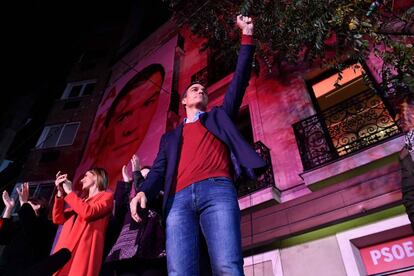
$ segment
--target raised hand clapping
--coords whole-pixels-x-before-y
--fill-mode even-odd
[[[29,194],[29,184],[30,183],[26,182],[21,185],[21,186],[16,189],[19,196],[20,206],[24,205],[23,204],[28,202]]]
[[[60,171],[56,174],[56,177],[55,184],[58,190],[58,197],[59,195],[60,197],[59,193],[62,193],[62,189],[66,194],[70,194],[68,193],[72,192],[72,182],[67,178],[67,174],[61,174]]]
[[[2,195],[2,198],[6,208],[11,209],[13,209],[15,207],[15,203],[14,199],[10,198],[10,197],[7,191],[4,191]]]

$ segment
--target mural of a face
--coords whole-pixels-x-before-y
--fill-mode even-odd
[[[110,182],[109,187],[114,188],[118,180],[121,179],[121,169],[123,165],[128,163],[132,156],[139,148],[144,139],[157,108],[160,93],[164,78],[164,71],[161,65],[152,65],[147,67],[130,80],[119,93],[114,100],[105,115],[105,119],[101,116],[96,119],[95,126],[91,135],[95,136],[89,147],[89,149],[84,158],[93,159],[92,166],[104,167],[108,173]]]
[[[160,72],[155,72],[149,78],[154,82],[148,81],[138,83],[135,87],[118,102],[110,119],[107,128],[112,132],[113,138],[111,145],[107,145],[113,156],[123,156],[128,152],[127,159],[129,160],[134,152],[137,150],[144,138],[152,118],[156,110],[160,91],[160,87],[162,84],[162,76]]]

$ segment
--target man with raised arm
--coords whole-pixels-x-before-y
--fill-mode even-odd
[[[233,177],[265,167],[265,163],[242,137],[234,123],[239,111],[249,81],[254,50],[252,35],[254,26],[250,17],[237,16],[237,24],[242,32],[242,38],[237,65],[232,81],[224,98],[223,104],[207,112],[208,95],[204,86],[199,83],[191,83],[182,96],[182,104],[184,105],[187,117],[178,127],[162,136],[158,153],[151,170],[141,189],[130,203],[132,218],[137,221],[141,221],[136,207],[146,208],[147,201],[155,200],[160,190],[164,190],[163,210],[166,223],[166,247],[168,271],[169,275],[199,275],[199,253],[200,229],[206,240],[213,274],[218,275],[243,275],[243,261],[241,245],[240,218],[236,189],[232,181]]]

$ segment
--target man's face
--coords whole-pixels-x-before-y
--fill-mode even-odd
[[[187,90],[186,97],[182,99],[182,104],[186,106],[186,108],[191,108],[195,107],[201,110],[205,110],[207,108],[208,100],[208,96],[205,87],[200,84],[192,84]]]

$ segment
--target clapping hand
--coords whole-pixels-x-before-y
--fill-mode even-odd
[[[58,191],[58,196],[60,196],[62,195],[62,190],[67,194],[71,193],[72,191],[72,183],[71,181],[67,179],[67,174],[61,174],[60,171],[56,174],[55,186],[57,187]],[[60,195],[59,194],[60,192]]]
[[[14,199],[10,198],[10,197],[7,191],[3,191],[2,198],[5,205],[4,213],[3,214],[3,218],[10,218],[13,210],[15,206],[15,203]]]
[[[128,169],[126,165],[125,164],[122,168],[122,174],[123,180],[124,182],[128,182],[132,181],[132,178],[128,171]]]
[[[20,206],[24,205],[23,204],[28,202],[29,194],[29,184],[30,183],[26,182],[21,185],[21,186],[16,189],[19,196]]]
[[[15,207],[15,203],[14,199],[10,198],[10,197],[7,191],[3,191],[2,198],[6,208],[9,209],[13,209]]]
[[[131,165],[131,168],[132,172],[139,171],[141,170],[140,162],[138,156],[134,154],[131,159],[130,161]],[[126,182],[130,182],[132,181],[132,177],[130,173],[129,174],[127,165],[125,165],[122,167],[122,171],[123,181]]]
[[[138,156],[135,154],[134,154],[131,159],[131,167],[133,172],[138,171],[142,170],[141,169],[140,161]]]

